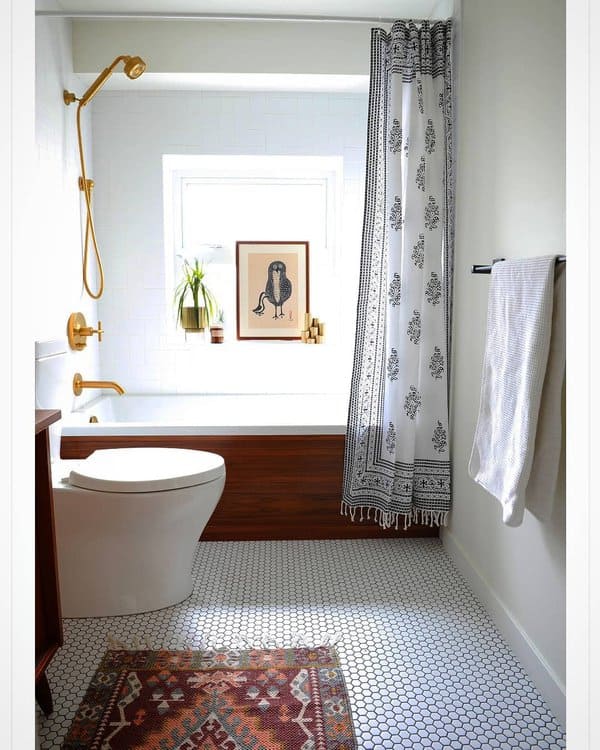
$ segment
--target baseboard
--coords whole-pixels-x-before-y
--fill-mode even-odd
[[[533,642],[512,614],[487,583],[456,539],[447,529],[443,529],[441,536],[445,549],[476,595],[487,610],[501,633],[546,701],[556,718],[564,727],[566,723],[566,699],[565,686],[547,663]]]

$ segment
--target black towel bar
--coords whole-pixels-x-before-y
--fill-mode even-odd
[[[493,264],[506,260],[503,258],[498,258],[493,260],[492,265],[472,265],[471,269],[471,273],[476,274],[490,274],[492,269]],[[566,256],[561,255],[556,258],[558,263],[566,262]]]

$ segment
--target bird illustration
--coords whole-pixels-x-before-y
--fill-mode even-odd
[[[280,318],[284,318],[283,305],[290,297],[292,293],[292,282],[286,277],[286,266],[284,262],[277,260],[270,263],[267,273],[267,279],[265,290],[260,293],[257,306],[252,310],[255,314],[260,316],[264,314],[265,308],[264,301],[265,299],[273,304],[275,309],[274,319]]]

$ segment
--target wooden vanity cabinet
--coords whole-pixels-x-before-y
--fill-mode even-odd
[[[54,655],[63,642],[63,638],[57,563],[49,442],[49,426],[61,418],[61,412],[57,410],[36,410],[35,415],[35,693],[38,704],[46,715],[52,712],[53,706],[51,691],[45,671]]]

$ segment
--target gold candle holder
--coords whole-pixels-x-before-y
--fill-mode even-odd
[[[320,322],[318,326],[318,332],[319,336],[324,337],[325,335],[325,323]]]
[[[316,341],[319,344],[323,344],[325,339],[325,337],[321,335],[318,335]]]
[[[318,326],[312,326],[310,329],[310,337],[315,339],[318,334]]]

